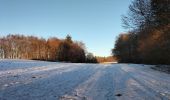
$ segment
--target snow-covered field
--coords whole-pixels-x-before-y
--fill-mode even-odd
[[[146,65],[128,64],[75,64],[67,63],[45,62],[41,61],[21,60],[0,60],[0,100],[117,100],[170,100],[170,74],[168,74],[156,71],[150,68],[151,66]]]

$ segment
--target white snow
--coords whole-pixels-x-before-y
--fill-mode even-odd
[[[93,64],[67,63],[47,62],[43,61],[23,60],[16,60],[0,59],[0,100],[170,100],[170,74],[168,74],[150,69],[151,65],[129,64]]]

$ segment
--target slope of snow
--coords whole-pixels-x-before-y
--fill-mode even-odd
[[[4,60],[0,59],[0,100],[170,100],[170,75],[168,74],[156,71],[150,68],[151,66],[147,65],[129,64],[86,64],[62,63],[50,62],[27,60]]]

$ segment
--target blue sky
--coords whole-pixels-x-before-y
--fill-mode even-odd
[[[97,56],[107,56],[111,55],[111,50],[114,46],[114,42],[117,35],[125,31],[121,26],[122,25],[121,18],[121,14],[126,14],[128,10],[128,6],[131,0],[0,0],[0,36],[4,36],[10,33],[18,33],[28,35],[32,35],[41,37],[46,38],[50,37],[55,36],[59,38],[65,38],[66,34],[70,34],[74,40],[83,41],[86,45],[88,51],[93,53]]]

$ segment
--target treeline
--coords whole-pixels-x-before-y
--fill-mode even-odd
[[[97,56],[96,58],[98,63],[113,62],[117,62],[117,61],[116,57],[109,56],[107,57],[103,57]]]
[[[1,37],[0,40],[0,58],[3,59],[5,58],[10,59],[30,59],[37,60],[56,61],[71,62],[78,63],[82,63],[86,62],[91,63],[95,63],[97,62],[92,60],[95,58],[91,53],[90,59],[89,57],[89,53],[86,53],[84,43],[76,41],[72,41],[72,40],[71,36],[67,35],[68,36],[64,39],[59,39],[55,37],[50,38],[46,40],[47,39],[40,38],[33,36],[15,35],[8,35],[4,37]]]
[[[119,62],[143,63],[154,64],[170,64],[170,0],[134,0],[130,6],[129,5],[129,10],[128,14],[122,17],[124,27],[129,29],[130,30],[128,33],[119,35],[116,41],[114,49],[112,51],[113,55],[114,55],[118,58]]]

